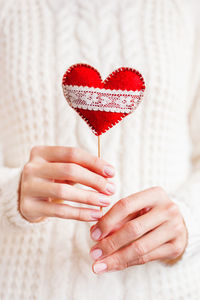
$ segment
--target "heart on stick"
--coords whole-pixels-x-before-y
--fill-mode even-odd
[[[93,131],[95,135],[99,136],[111,128],[126,116],[133,112],[138,106],[141,101],[145,88],[145,83],[141,74],[133,68],[122,67],[114,71],[103,81],[99,72],[89,64],[79,63],[78,64],[72,65],[64,74],[62,82],[63,92],[66,99],[69,104],[87,123]]]

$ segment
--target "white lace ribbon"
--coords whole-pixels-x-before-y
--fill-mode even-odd
[[[70,85],[63,85],[63,92],[66,99],[71,107],[85,109],[89,110],[113,112],[124,113],[129,113],[136,109],[140,102],[143,94],[143,90],[139,91],[113,90],[101,88],[96,88],[84,86]]]

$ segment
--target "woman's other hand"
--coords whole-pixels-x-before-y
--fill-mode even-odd
[[[143,264],[153,260],[174,260],[183,253],[187,243],[187,230],[182,216],[177,205],[171,201],[164,190],[160,187],[153,187],[132,195],[118,201],[95,225],[91,227],[91,237],[98,242],[92,248],[90,253],[95,262],[93,265],[93,271],[96,273],[102,273],[106,271],[110,271],[121,270],[134,265]]]
[[[102,215],[99,209],[82,207],[76,207],[72,205],[56,202],[56,199],[66,200],[78,203],[82,203],[93,206],[108,206],[110,203],[110,197],[114,192],[115,188],[114,184],[109,181],[109,178],[114,176],[114,169],[110,164],[80,148],[56,146],[36,146],[31,149],[29,161],[24,166],[21,178],[19,204],[19,209],[24,218],[31,222],[38,222],[47,217],[55,217],[67,219],[73,219],[83,221],[91,221],[98,220]],[[81,189],[74,186],[76,182],[92,188],[93,190],[85,189]]]

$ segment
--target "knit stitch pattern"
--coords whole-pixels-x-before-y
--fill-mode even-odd
[[[132,299],[143,300],[200,300],[199,284],[200,280],[200,233],[200,207],[199,203],[200,187],[200,59],[199,54],[200,36],[192,13],[197,10],[196,1],[168,0],[123,0],[75,0],[71,1],[37,0],[6,1],[0,0],[0,64],[2,75],[0,81],[0,300],[67,300],[101,300],[128,300]],[[55,145],[80,147],[97,155],[97,137],[89,130],[87,125],[68,105],[63,95],[61,83],[62,77],[67,68],[78,61],[94,66],[100,73],[103,80],[114,70],[122,66],[135,68],[141,72],[148,83],[144,98],[134,116],[130,115],[102,136],[101,154],[103,158],[115,166],[117,191],[113,198],[113,203],[130,194],[152,186],[162,186],[173,200],[179,205],[189,231],[189,243],[181,260],[172,266],[167,266],[159,261],[131,267],[123,271],[107,273],[98,276],[92,273],[92,261],[88,254],[93,243],[89,234],[90,223],[52,218],[42,223],[30,223],[23,218],[18,210],[18,192],[21,172],[29,157],[31,148],[35,145]],[[110,208],[103,208],[105,212]]]

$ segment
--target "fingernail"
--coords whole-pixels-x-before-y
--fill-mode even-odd
[[[99,199],[99,202],[103,204],[108,205],[111,203],[111,199],[110,198],[105,196],[101,196]]]
[[[96,249],[94,250],[90,253],[91,257],[95,260],[99,258],[99,256],[100,258],[102,254],[102,250],[100,249]]]
[[[107,269],[107,265],[104,263],[98,263],[94,264],[94,267],[93,268],[95,273],[99,273]]]
[[[114,168],[111,166],[105,166],[104,169],[104,174],[107,176],[114,176],[115,172]]]
[[[95,220],[97,220],[102,217],[102,211],[92,211],[91,213],[91,217]]]
[[[102,234],[100,229],[98,228],[96,228],[93,232],[92,230],[91,236],[94,240],[98,240],[100,238],[101,234]]]
[[[106,190],[109,194],[113,194],[115,191],[115,187],[114,183],[107,183],[106,186]]]

